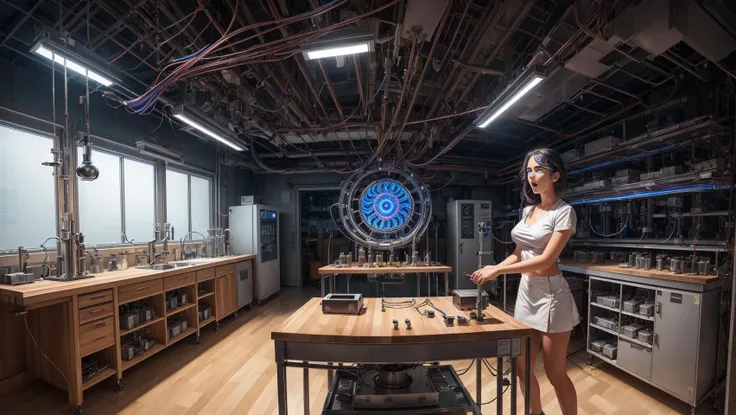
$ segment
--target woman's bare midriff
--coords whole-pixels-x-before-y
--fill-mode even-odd
[[[555,264],[550,267],[546,269],[539,271],[533,272],[529,272],[523,273],[526,275],[533,277],[550,277],[560,275],[561,273],[557,265]]]

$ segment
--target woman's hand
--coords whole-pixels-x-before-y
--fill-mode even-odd
[[[483,268],[484,269],[477,270],[472,274],[471,279],[474,283],[478,285],[482,285],[488,281],[496,279],[500,274],[499,270],[497,266],[490,265]]]

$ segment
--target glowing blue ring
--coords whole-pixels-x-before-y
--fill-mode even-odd
[[[360,200],[360,209],[361,217],[368,226],[377,231],[384,232],[392,231],[400,228],[404,226],[410,218],[414,208],[414,202],[407,189],[399,183],[393,180],[383,180],[374,183],[367,187],[363,193]]]

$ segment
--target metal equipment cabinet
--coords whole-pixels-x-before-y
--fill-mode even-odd
[[[609,363],[689,404],[693,409],[710,395],[717,382],[719,315],[719,292],[717,284],[699,285],[673,281],[645,279],[635,276],[610,274],[605,277],[590,276],[588,313],[590,317],[588,328],[588,353]],[[625,309],[624,302],[635,298],[653,303],[654,311],[652,317]],[[631,325],[636,325],[653,331],[652,343],[627,336],[625,328]],[[598,340],[617,345],[616,355],[612,358],[599,351],[599,346],[591,345]],[[615,297],[619,300],[597,301],[599,296]]]

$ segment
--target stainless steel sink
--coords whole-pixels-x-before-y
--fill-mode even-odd
[[[167,270],[177,268],[191,266],[194,264],[182,263],[177,263],[173,264],[157,264],[145,266],[137,266],[136,269],[140,269],[161,270]]]

